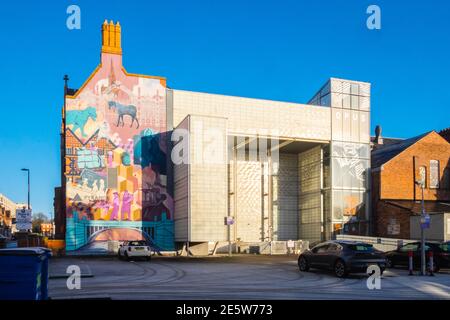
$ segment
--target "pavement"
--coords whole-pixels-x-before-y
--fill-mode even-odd
[[[368,276],[363,274],[352,275],[344,279],[336,278],[330,271],[312,270],[308,272],[299,272],[296,256],[239,255],[231,257],[224,256],[210,257],[153,257],[151,261],[122,261],[114,257],[70,257],[52,258],[50,264],[49,296],[53,299],[92,299],[149,300],[173,299],[177,300],[230,299],[258,300],[273,299],[356,299],[373,300],[450,299],[450,270],[444,270],[434,276],[408,276],[408,271],[404,269],[387,269],[381,278],[381,289],[369,290],[367,286]],[[81,289],[68,290],[66,269],[72,265],[79,266],[81,273]]]

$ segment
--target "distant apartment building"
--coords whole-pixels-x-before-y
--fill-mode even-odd
[[[0,193],[0,234],[8,234],[15,231],[15,218],[17,206],[17,203],[16,203],[4,195]]]
[[[411,230],[415,230],[417,226],[410,224],[419,221],[415,217],[421,214],[422,188],[416,182],[425,181],[423,193],[425,211],[432,215],[444,215],[450,212],[450,143],[439,134],[433,131],[408,139],[402,139],[382,138],[380,126],[376,128],[377,134],[372,140],[372,155],[371,159],[372,183],[372,219],[374,223],[372,233],[380,237],[403,238],[407,239],[411,238]],[[439,239],[444,239],[450,231],[450,222],[440,222],[431,226],[434,234],[440,234]]]

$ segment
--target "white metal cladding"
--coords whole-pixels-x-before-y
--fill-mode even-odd
[[[219,241],[223,241],[227,240],[224,224],[224,218],[228,212],[228,195],[226,149],[227,144],[226,139],[226,119],[217,117],[189,115],[189,129],[190,133],[189,144],[190,153],[189,174],[189,241],[196,242]],[[214,130],[214,150],[220,157],[217,162],[208,162],[211,160],[207,151],[207,146],[211,141],[210,130]]]
[[[273,178],[273,220],[274,240],[283,240],[298,239],[298,180],[298,154],[288,154],[280,153],[279,158],[279,169],[277,173]]]
[[[174,165],[174,208],[175,206],[174,214],[174,223],[175,241],[188,241],[189,211],[190,211],[189,198],[189,166],[186,162],[182,164]],[[178,126],[177,129],[183,129],[189,131],[189,118],[185,118]],[[189,146],[189,140],[183,142],[181,140],[177,143],[185,143]]]
[[[187,115],[191,114],[224,117],[228,119],[227,128],[229,134],[242,135],[279,136],[285,138],[291,138],[327,141],[331,139],[331,115],[330,108],[301,104],[237,97],[177,90],[173,90],[173,122],[175,126],[183,120]]]
[[[298,202],[299,208],[299,238],[305,240],[312,242],[321,240],[322,224],[322,211],[321,188],[321,147],[319,146],[299,154],[298,155],[299,193],[299,198]]]
[[[247,161],[241,158],[237,162],[237,205],[238,211],[236,229],[236,238],[246,242],[254,242],[261,241],[262,223],[261,225],[262,207],[262,201],[261,197],[262,191],[262,185],[261,181],[262,177],[262,169],[260,161]]]

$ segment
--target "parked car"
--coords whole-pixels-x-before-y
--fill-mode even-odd
[[[126,241],[122,244],[120,246],[118,251],[118,255],[119,259],[124,259],[128,260],[134,257],[139,257],[144,258],[150,261],[152,253],[151,248],[146,242],[147,241],[140,240],[138,241]]]
[[[304,272],[312,268],[328,269],[333,270],[336,276],[341,278],[346,276],[350,273],[357,273],[366,272],[369,265],[378,265],[382,274],[386,267],[386,260],[383,252],[376,250],[371,244],[355,241],[336,240],[320,243],[311,249],[304,252],[298,257],[298,264],[300,271]]]
[[[421,262],[421,242],[413,242],[402,246],[396,250],[390,251],[386,253],[387,263],[387,268],[393,268],[397,266],[409,266],[409,252],[412,251],[413,253],[413,268],[420,268]],[[450,243],[426,242],[425,244],[426,258],[427,268],[429,268],[429,251],[432,250],[433,252],[433,272],[438,272],[442,268],[450,268]]]

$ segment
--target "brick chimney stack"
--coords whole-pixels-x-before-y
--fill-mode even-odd
[[[382,129],[380,125],[377,125],[375,129],[375,139],[374,143],[378,145],[382,145],[383,143],[383,139],[381,135]]]
[[[118,21],[115,25],[112,20],[108,23],[106,19],[101,27],[102,33],[102,53],[106,53],[117,54],[122,55],[121,40],[121,27]]]

